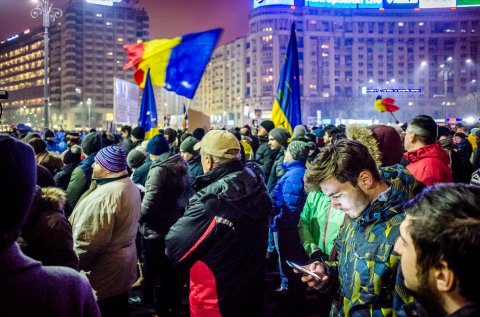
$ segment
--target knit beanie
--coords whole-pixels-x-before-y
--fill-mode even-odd
[[[81,161],[81,157],[82,151],[81,147],[77,145],[73,145],[64,155],[63,160],[64,164],[78,163]]]
[[[204,137],[206,133],[204,129],[202,128],[196,128],[192,133],[193,136],[199,141],[201,141],[203,137]]]
[[[305,161],[307,158],[310,150],[310,146],[306,142],[300,141],[292,141],[288,146],[287,150],[291,155],[294,160]]]
[[[264,121],[259,125],[268,131],[269,132],[275,128],[275,126],[273,122],[274,121],[268,120]]]
[[[157,155],[157,156],[167,152],[170,150],[168,142],[163,135],[159,134],[157,134],[151,139],[149,141],[147,145],[147,152],[153,155]]]
[[[29,210],[32,202],[37,178],[37,169],[33,151],[31,147],[16,139],[5,134],[0,134],[0,173],[1,177],[0,188],[0,200],[5,203],[11,202],[7,208],[2,208],[0,212],[0,249],[14,242]]]
[[[474,136],[476,136],[477,132],[480,131],[480,129],[478,128],[474,128],[472,129],[471,129],[470,133]]]
[[[306,133],[306,130],[304,126],[302,125],[297,125],[294,129],[292,138],[297,138],[304,137]]]
[[[194,145],[199,142],[197,139],[192,136],[191,136],[189,137],[188,137],[181,143],[180,148],[180,152],[184,152],[192,154],[196,154],[198,152],[194,151]]]
[[[285,145],[290,137],[290,135],[289,131],[283,128],[274,128],[276,129],[272,129],[269,133],[270,136],[278,142],[283,145]]]
[[[107,146],[100,150],[93,159],[105,169],[111,172],[116,173],[127,169],[126,158],[126,152],[119,147],[115,146]]]
[[[46,138],[50,137],[54,137],[55,136],[53,131],[49,130],[48,129],[45,133],[44,137]]]
[[[132,130],[131,135],[137,139],[142,140],[145,138],[145,132],[144,128],[140,127],[136,127]]]
[[[81,144],[83,151],[87,156],[96,153],[101,149],[102,145],[100,136],[95,133],[91,133],[84,137],[83,139],[81,143]]]
[[[128,153],[127,158],[127,163],[130,168],[135,169],[139,167],[144,163],[146,156],[146,154],[141,148],[137,147]]]

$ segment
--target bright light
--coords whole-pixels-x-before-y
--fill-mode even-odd
[[[422,61],[421,64],[422,67],[424,67],[428,64],[427,63],[426,61]]]
[[[448,62],[449,60],[449,62],[453,60],[453,58],[452,57],[448,57],[447,60]]]
[[[391,80],[391,83],[395,83],[396,81],[393,77]]]
[[[476,83],[476,79],[472,79],[471,83],[472,81],[472,83]]]
[[[465,122],[469,124],[473,124],[475,120],[474,118],[470,116],[470,117],[465,118]]]
[[[472,60],[471,59],[467,59],[465,62],[468,64],[472,63]]]
[[[31,0],[32,3],[37,4],[38,2],[38,0]]]
[[[369,83],[373,83],[375,81],[373,79],[369,79]]]
[[[413,106],[413,102],[411,101],[409,101],[408,104],[408,106]]]
[[[440,68],[444,68],[444,64],[442,64],[441,63]]]

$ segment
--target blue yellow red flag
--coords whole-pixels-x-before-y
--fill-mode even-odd
[[[150,76],[150,72],[151,71],[147,70],[145,86],[143,91],[141,104],[138,123],[138,126],[144,128],[145,132],[145,140],[148,140],[158,133],[158,121],[156,105],[153,87]]]
[[[162,87],[179,95],[192,99],[200,81],[206,66],[210,59],[211,55],[222,32],[222,29],[214,29],[208,31],[188,34],[171,39],[159,39],[135,44],[125,45],[124,48],[127,52],[128,63],[124,67],[124,69],[135,68],[134,79],[141,88],[145,87],[147,70],[150,69],[151,80],[153,85]]]
[[[185,103],[183,106],[183,113],[182,128],[185,129],[188,127],[188,113]]]
[[[297,44],[295,32],[295,25],[293,22],[291,29],[291,33],[286,55],[282,68],[276,96],[274,102],[272,110],[272,120],[277,128],[280,127],[287,129],[292,134],[295,126],[301,124],[300,88],[299,75],[299,66]]]

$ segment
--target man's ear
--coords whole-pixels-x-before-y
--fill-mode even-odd
[[[357,178],[357,183],[363,190],[367,190],[372,188],[374,184],[374,180],[373,176],[371,172],[367,170],[362,170],[359,175],[358,180]]]
[[[451,292],[455,288],[456,282],[456,278],[455,274],[452,269],[448,267],[448,262],[441,260],[439,267],[433,268],[433,272],[436,284],[438,291],[443,292]]]

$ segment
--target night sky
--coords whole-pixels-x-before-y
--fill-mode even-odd
[[[147,10],[150,20],[150,38],[169,38],[192,32],[196,32],[219,27],[225,29],[220,44],[227,43],[246,34],[248,29],[248,16],[251,5],[251,0],[140,0],[141,5]],[[34,19],[30,17],[30,11],[35,5],[29,0],[0,0],[0,10],[2,17],[0,24],[0,37],[2,41],[10,35],[20,33],[24,30],[41,24],[41,18]],[[53,0],[56,7],[65,3],[69,0]]]

